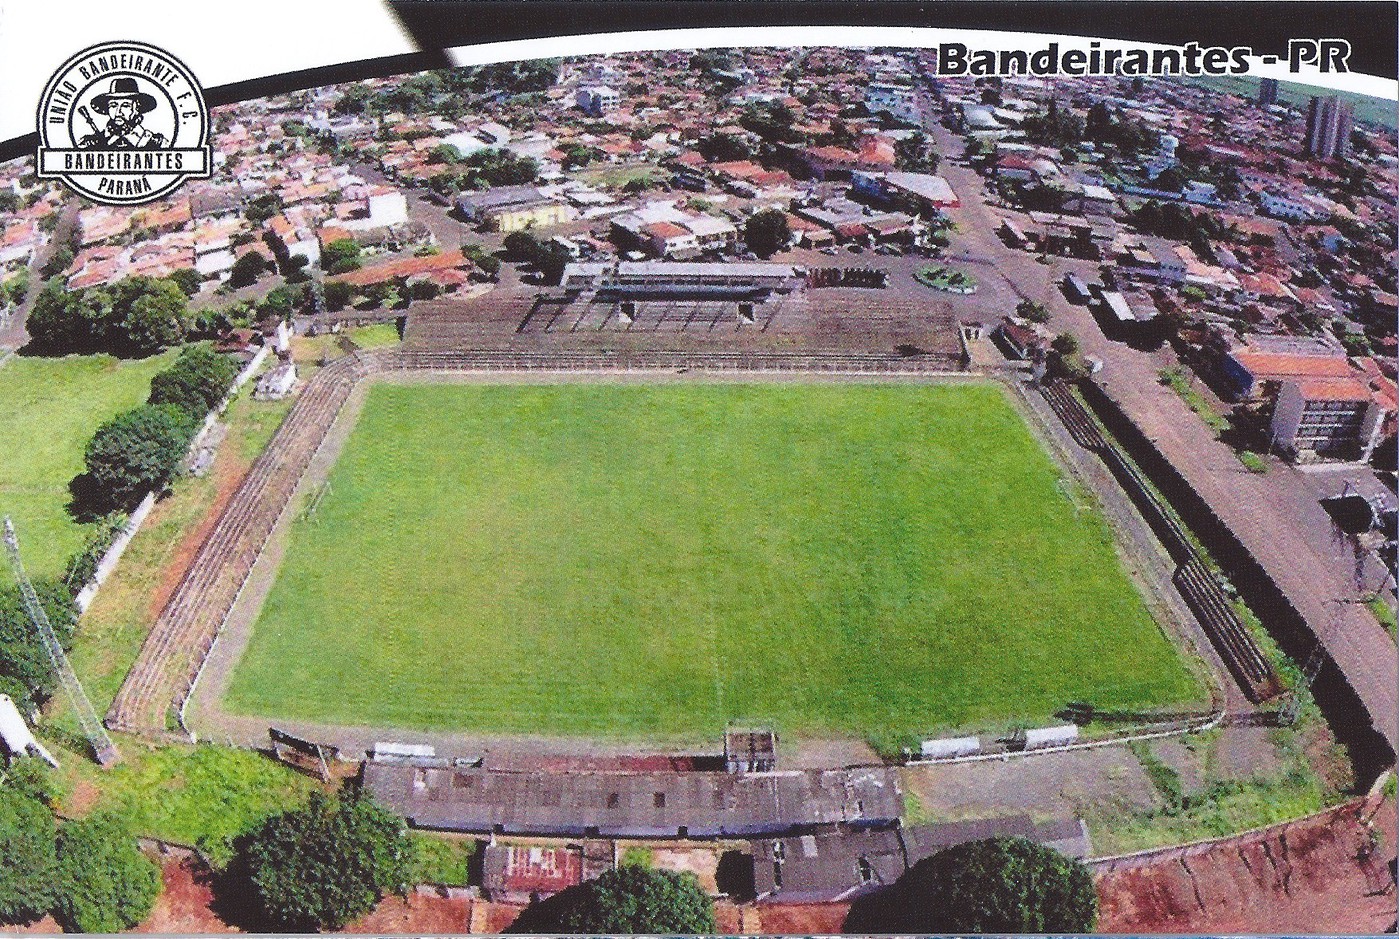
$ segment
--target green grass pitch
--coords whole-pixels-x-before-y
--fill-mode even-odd
[[[777,385],[445,385],[373,387],[315,514],[296,522],[287,555],[223,702],[231,712],[377,726],[645,739],[693,739],[716,734],[728,720],[769,722],[787,733],[885,738],[950,727],[988,727],[1016,720],[1042,721],[1073,698],[1116,707],[1198,702],[1203,690],[1122,569],[1104,519],[1066,494],[1071,491],[998,386],[861,383]]]

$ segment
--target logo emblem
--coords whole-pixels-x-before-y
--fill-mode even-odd
[[[157,200],[178,188],[187,177],[208,178],[213,160],[209,143],[209,117],[201,89],[188,68],[171,54],[150,45],[134,42],[111,42],[88,48],[69,59],[50,79],[40,100],[38,115],[40,144],[37,154],[38,176],[62,179],[73,191],[94,201],[111,205],[134,205]]]

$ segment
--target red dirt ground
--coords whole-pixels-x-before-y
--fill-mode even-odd
[[[175,549],[166,565],[160,582],[152,593],[148,607],[148,615],[153,619],[158,616],[184,576],[201,546],[251,466],[251,462],[230,457],[221,460],[217,459],[212,469],[215,476],[216,487],[213,499],[196,527],[185,535]]]
[[[1395,855],[1395,802],[1363,798],[1311,818],[1205,846],[1160,853],[1145,863],[1099,872],[1100,930],[1107,933],[1241,933],[1245,932],[1379,934],[1394,926],[1397,902],[1389,866]]]
[[[134,931],[141,933],[227,933],[237,931],[225,923],[209,909],[213,898],[208,872],[196,861],[184,861],[168,860],[162,866],[164,889],[151,915]]]
[[[387,898],[372,912],[346,927],[345,932],[360,934],[462,934],[469,930],[473,901],[468,898],[448,898],[440,896],[427,896],[411,892],[406,899],[394,897]]]

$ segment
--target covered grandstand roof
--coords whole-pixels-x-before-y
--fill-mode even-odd
[[[748,773],[694,772],[623,773],[571,772],[557,773],[462,769],[452,770],[370,763],[364,766],[364,785],[378,801],[404,815],[413,826],[448,830],[513,834],[613,837],[724,837],[787,834],[820,825],[842,823],[858,827],[894,824],[902,811],[902,796],[894,770],[882,767],[845,770]]]

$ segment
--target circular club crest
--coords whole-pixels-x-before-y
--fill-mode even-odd
[[[134,42],[111,42],[87,48],[64,63],[45,86],[38,110],[39,149],[36,160],[39,176],[62,179],[72,190],[96,202],[113,205],[131,205],[154,201],[172,192],[188,177],[208,178],[211,168],[208,113],[200,87],[186,66],[171,54],[146,44]]]

